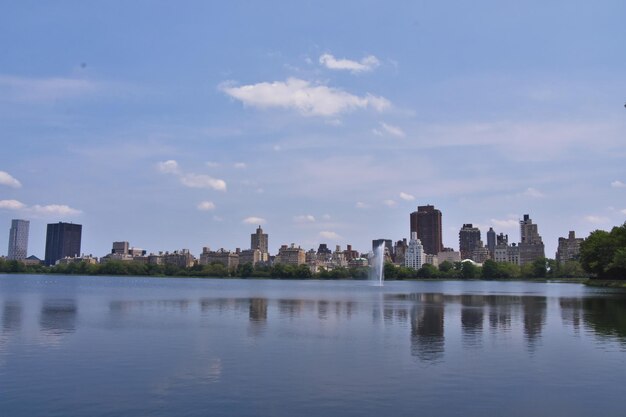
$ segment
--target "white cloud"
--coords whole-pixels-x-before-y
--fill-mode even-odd
[[[321,231],[319,234],[320,237],[327,239],[340,239],[341,237],[336,232],[330,231]]]
[[[532,187],[528,187],[524,192],[520,194],[525,197],[536,198],[541,198],[545,196],[543,193],[536,189]]]
[[[400,198],[406,201],[413,201],[415,200],[415,196],[412,195],[407,193],[402,192],[399,193]]]
[[[606,217],[602,216],[590,215],[586,216],[585,216],[584,220],[590,223],[595,224],[603,224],[608,223],[610,219]]]
[[[180,169],[176,160],[168,160],[163,162],[159,162],[157,165],[158,170],[162,173],[175,175],[184,186],[191,188],[197,188],[212,189],[220,191],[226,191],[227,187],[226,182],[220,179],[216,179],[205,174],[183,173]]]
[[[496,219],[491,219],[491,222],[495,228],[506,229],[514,229],[519,227],[519,220],[511,219],[502,219],[504,220]]]
[[[157,165],[158,170],[162,173],[171,174],[178,174],[179,172],[179,167],[177,161],[173,160],[168,160],[163,162],[159,162]]]
[[[247,168],[247,167],[246,163],[240,162],[238,162],[234,164],[233,167],[239,169],[243,169]]]
[[[302,215],[296,216],[294,217],[294,221],[297,223],[311,223],[316,221],[315,217],[314,216],[309,214],[310,215]]]
[[[206,166],[210,168],[216,168],[220,166],[220,164],[216,162],[209,161],[205,163]]]
[[[389,207],[393,207],[397,206],[397,202],[393,200],[389,199],[385,200],[384,199],[383,204],[384,204]]]
[[[328,214],[325,214],[321,217],[325,220],[330,220],[331,218],[332,217]]]
[[[355,205],[356,208],[360,209],[364,209],[369,208],[369,205],[363,202],[357,202]]]
[[[249,224],[258,225],[266,223],[266,221],[264,218],[252,216],[250,217],[244,218],[242,222],[246,224]]]
[[[52,204],[48,205],[38,205],[29,206],[17,200],[0,200],[0,209],[17,210],[22,210],[33,215],[48,216],[54,215],[57,216],[72,216],[81,214],[82,210],[75,209],[67,205]]]
[[[72,208],[66,205],[50,204],[52,205],[35,205],[29,208],[29,210],[37,214],[42,215],[72,216],[81,214],[83,211],[76,209]]]
[[[624,209],[620,211],[622,214],[626,215],[626,209]]]
[[[182,184],[190,188],[201,188],[212,189],[220,191],[226,191],[226,182],[220,179],[215,179],[207,175],[201,174],[191,174],[186,174],[180,177],[180,180]]]
[[[27,78],[4,75],[0,75],[0,96],[11,98],[18,101],[29,102],[49,102],[57,100],[78,97],[96,92],[100,90],[101,86],[92,81],[84,79],[55,77],[51,78]]]
[[[380,124],[384,131],[393,136],[403,138],[407,135],[405,133],[401,128],[382,122]],[[379,130],[375,129],[375,134],[377,134],[381,135],[383,134]]]
[[[249,106],[261,108],[275,108],[294,109],[306,116],[334,116],[340,113],[358,109],[372,108],[377,111],[381,111],[390,106],[390,102],[383,97],[378,97],[368,94],[362,97],[351,94],[338,89],[320,85],[313,85],[307,81],[295,78],[290,78],[283,82],[266,82],[238,87],[225,85],[220,86],[221,91]]]
[[[319,59],[319,63],[325,66],[326,68],[334,70],[345,70],[350,71],[353,73],[366,72],[371,71],[380,65],[380,61],[373,55],[366,56],[359,61],[355,61],[343,58],[339,60],[330,54],[322,54]]]
[[[0,171],[0,184],[8,186],[14,188],[19,188],[23,185],[20,182],[8,173],[4,171]]]
[[[616,181],[611,182],[611,187],[616,188],[624,188],[626,187],[626,183],[623,182],[619,180],[614,180]]]
[[[25,206],[26,208],[25,204],[21,203],[20,201],[14,200],[0,200],[0,209],[17,210],[23,209]]]
[[[209,201],[202,201],[197,205],[197,209],[201,211],[207,211],[214,210],[216,206],[215,205],[213,202]]]

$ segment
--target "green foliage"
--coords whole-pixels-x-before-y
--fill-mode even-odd
[[[583,269],[600,279],[626,279],[626,222],[621,226],[615,227],[609,232],[598,230],[592,232],[588,238],[581,244],[580,261]]]
[[[461,271],[461,277],[464,279],[478,279],[480,276],[480,268],[471,262],[462,262]]]

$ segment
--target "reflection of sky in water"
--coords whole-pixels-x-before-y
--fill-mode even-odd
[[[365,403],[370,416],[384,414],[391,403],[399,415],[419,407],[429,415],[429,404],[444,401],[444,393],[460,402],[447,404],[451,410],[466,410],[460,403],[481,396],[494,403],[532,412],[525,395],[547,404],[560,405],[567,396],[558,386],[568,386],[567,397],[579,402],[572,415],[581,415],[619,385],[601,386],[602,392],[588,393],[582,382],[603,371],[609,381],[624,378],[626,336],[626,309],[623,298],[598,293],[578,285],[538,285],[529,283],[394,283],[378,289],[358,282],[300,282],[115,278],[24,277],[27,283],[0,278],[0,377],[11,381],[10,396],[0,393],[0,404],[26,415],[39,415],[50,409],[74,409],[79,416],[143,410],[139,414],[164,415],[178,414],[201,415],[210,408],[214,414],[290,415],[293,410],[304,416],[330,412],[357,416]],[[472,410],[483,415],[501,415],[493,410]],[[62,389],[73,380],[70,395]],[[604,415],[611,415],[612,407],[603,407]]]

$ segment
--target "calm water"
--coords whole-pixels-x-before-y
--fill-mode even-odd
[[[625,416],[624,399],[626,388],[626,294],[576,285],[511,282],[388,282],[383,289],[363,282],[224,280],[0,275],[0,416],[406,416]]]

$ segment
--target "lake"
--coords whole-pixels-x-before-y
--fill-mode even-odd
[[[0,416],[436,416],[625,416],[624,397],[626,386],[626,293],[615,290],[590,288],[579,284],[557,283],[465,281],[387,282],[380,288],[366,281],[303,281],[11,275],[0,275]]]

